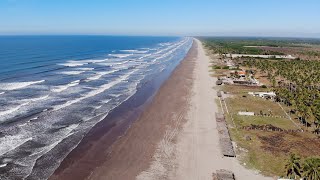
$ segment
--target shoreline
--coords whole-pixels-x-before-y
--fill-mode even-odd
[[[159,119],[164,118],[159,115],[159,106],[163,107],[163,112],[167,111],[166,106],[171,99],[164,100],[172,91],[179,82],[185,85],[184,81],[181,77],[189,72],[185,70],[189,62],[187,61],[194,52],[194,48],[195,42],[192,46],[184,59],[179,62],[177,66],[169,68],[168,72],[151,82],[150,87],[145,88],[129,100],[125,102],[113,111],[102,121],[97,124],[83,139],[80,143],[62,162],[49,179],[96,179],[109,177],[121,179],[119,174],[120,170],[111,167],[117,167],[117,164],[124,163],[125,158],[131,158],[131,161],[137,161],[136,157],[128,154],[133,151],[132,146],[138,155],[142,149],[135,144],[139,144],[145,147],[145,153],[149,155],[146,157],[151,157],[155,149],[155,142],[163,137],[164,129],[165,124],[159,124],[154,117]],[[139,162],[140,169],[134,168],[131,172],[124,176],[129,179],[135,171],[136,176],[139,172],[148,167],[148,163],[152,160],[147,159],[142,163]],[[147,136],[148,131],[150,137],[145,142],[141,142],[141,139]],[[108,176],[104,169],[102,173],[98,173],[107,166]],[[178,90],[175,95],[176,99],[180,99]],[[128,168],[127,165],[121,165],[122,168]],[[181,71],[184,70],[184,74],[181,74]]]
[[[123,136],[116,141],[111,147],[112,150],[108,149],[108,134],[103,134],[104,126],[98,126],[101,134],[90,135],[82,146],[72,153],[65,163],[60,166],[50,178],[51,180],[66,179],[70,180],[77,179],[83,179],[102,180],[106,179],[121,180],[147,180],[152,179],[157,180],[168,179],[177,180],[212,179],[212,176],[217,170],[224,169],[232,171],[237,179],[249,180],[262,179],[268,180],[273,178],[263,176],[253,170],[247,169],[241,164],[237,158],[233,158],[223,157],[220,149],[218,132],[215,117],[215,113],[220,111],[215,101],[216,97],[215,83],[216,78],[211,76],[209,70],[211,60],[206,54],[201,42],[198,40],[194,40],[193,44],[187,55],[174,70],[153,97],[144,107],[140,109],[140,114],[135,116],[130,116],[133,123]]]

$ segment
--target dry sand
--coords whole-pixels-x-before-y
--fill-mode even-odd
[[[156,154],[154,155],[155,159],[148,169],[144,171],[137,176],[137,180],[161,179],[184,180],[207,180],[212,179],[212,173],[220,169],[225,169],[233,171],[237,179],[242,180],[273,179],[271,178],[264,177],[250,170],[246,169],[240,165],[236,158],[232,158],[222,157],[219,145],[218,133],[216,128],[215,113],[219,111],[216,102],[215,104],[216,92],[214,89],[216,79],[210,76],[209,71],[210,59],[206,56],[200,41],[196,40],[198,53],[194,73],[194,81],[192,91],[191,103],[189,109],[186,115],[186,120],[181,131],[177,132],[175,128],[169,129],[167,130],[166,135],[176,135],[176,142],[171,142],[167,140],[167,136],[165,136],[159,144]]]

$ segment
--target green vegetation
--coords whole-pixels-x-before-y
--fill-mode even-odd
[[[251,70],[258,80],[266,85],[260,87],[246,86],[225,85],[219,88],[229,94],[225,100],[227,107],[223,107],[229,127],[232,140],[237,143],[237,153],[240,160],[246,167],[258,170],[264,175],[294,178],[304,177],[308,179],[320,179],[319,174],[320,163],[319,156],[319,151],[320,143],[318,134],[320,134],[320,61],[304,61],[299,59],[305,59],[314,60],[318,53],[319,46],[313,46],[320,44],[320,39],[292,39],[270,38],[207,38],[203,40],[210,53],[221,55],[216,61],[219,65],[219,69],[214,70],[219,75],[226,75],[230,71],[222,69],[226,61],[232,60],[235,65],[246,70]],[[267,54],[271,55],[284,53],[293,55],[300,58],[294,60],[278,59],[269,58],[267,59],[248,57],[228,58],[223,54]],[[277,95],[276,102],[248,95],[248,92],[255,92],[258,91],[275,91]],[[237,114],[240,111],[245,111],[254,112],[257,116],[241,116]],[[286,112],[293,118],[288,120]],[[290,156],[293,152],[301,157],[294,155]],[[280,108],[279,104],[286,104]],[[296,123],[299,120],[302,124]],[[302,133],[300,129],[304,130]]]
[[[241,127],[253,125],[267,125],[269,124],[282,129],[288,130],[297,129],[297,128],[292,122],[285,118],[267,117],[269,116],[264,117],[260,116],[244,116],[237,115],[233,116],[234,120],[237,124],[237,125]]]
[[[320,158],[312,157],[308,158],[303,161],[300,160],[302,159],[298,156],[294,154],[291,154],[285,166],[286,170],[286,176],[289,178],[297,179],[300,178],[306,178],[309,180],[316,180],[320,179]]]
[[[267,74],[268,79],[272,82],[277,95],[277,101],[282,102],[293,109],[291,111],[297,115],[299,119],[305,126],[309,127],[313,125],[315,129],[314,133],[319,133],[320,123],[320,61],[303,61],[299,60],[283,61],[252,60],[251,60],[247,60],[242,64],[250,68],[254,67],[259,69],[263,73]]]
[[[223,54],[243,54],[266,55],[284,55],[284,53],[275,51],[268,50],[264,50],[258,47],[302,47],[307,44],[320,44],[320,40],[314,39],[293,39],[271,38],[236,38],[216,37],[214,38],[204,38],[205,46],[210,49],[215,51],[216,53]]]
[[[213,69],[221,69],[221,67],[217,65],[212,66]]]
[[[307,45],[320,45],[320,39],[306,38],[273,38],[247,37],[209,37],[205,38],[198,38],[205,42],[212,41],[210,42],[215,42],[227,44],[238,44],[244,46],[258,46],[279,47],[310,47]]]
[[[245,54],[264,55],[284,55],[283,53],[271,51],[267,51],[254,47],[246,47],[243,43],[237,42],[230,43],[222,41],[216,40],[207,40],[205,43],[206,47],[212,49],[216,52],[220,54]]]

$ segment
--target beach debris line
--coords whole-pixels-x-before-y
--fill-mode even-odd
[[[233,172],[228,170],[222,169],[218,170],[217,169],[216,173],[213,173],[213,180],[235,180],[235,177]]]
[[[234,151],[232,143],[229,132],[224,115],[220,113],[216,113],[217,130],[218,130],[220,146],[221,146],[221,149],[223,156],[230,157],[234,157],[236,156]]]

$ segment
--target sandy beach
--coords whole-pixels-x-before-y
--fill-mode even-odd
[[[215,113],[219,111],[216,102],[215,104],[216,93],[215,88],[214,90],[216,78],[211,77],[209,71],[210,60],[206,55],[200,41],[196,40],[197,48],[197,56],[193,76],[194,83],[192,89],[190,105],[186,114],[184,115],[186,120],[181,130],[177,133],[168,130],[167,134],[176,134],[175,140],[170,147],[164,146],[166,140],[164,138],[159,144],[157,152],[154,156],[156,160],[154,160],[149,168],[138,175],[137,179],[145,180],[150,179],[161,179],[184,180],[188,179],[193,180],[212,179],[212,173],[220,169],[225,169],[234,172],[237,179],[242,179],[246,180],[250,179],[254,180],[259,179],[272,179],[270,178],[264,177],[253,171],[247,169],[240,165],[236,158],[228,158],[221,155],[219,144],[218,132],[216,128]],[[167,152],[170,148],[170,157],[167,157]]]
[[[168,80],[163,84],[150,103],[148,103],[141,114],[128,130],[125,135],[118,140],[112,146],[110,151],[104,150],[106,148],[107,138],[100,138],[93,143],[96,144],[88,149],[82,148],[81,152],[75,153],[52,175],[50,179],[90,179],[94,180],[98,179],[127,180],[136,179],[140,180],[159,179],[185,180],[188,179],[193,180],[212,179],[212,173],[220,169],[225,169],[233,171],[237,179],[272,179],[264,177],[253,171],[246,169],[240,165],[236,158],[228,158],[222,157],[219,145],[218,133],[216,128],[215,113],[218,112],[218,107],[215,102],[216,92],[214,88],[216,79],[210,76],[209,69],[210,61],[205,52],[200,41],[195,40],[193,46],[186,57],[174,71]],[[89,167],[90,164],[95,167]]]

